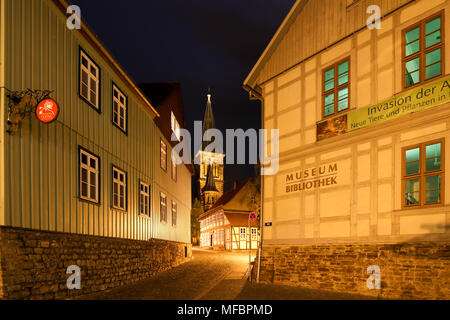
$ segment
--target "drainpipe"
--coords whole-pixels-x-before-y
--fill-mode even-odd
[[[260,201],[260,239],[258,249],[258,265],[257,272],[256,283],[260,283],[261,256],[262,252],[263,234],[263,206],[264,184],[264,180],[261,176]],[[248,85],[243,85],[243,89],[249,92],[250,100],[257,100],[261,101],[261,128],[264,128],[264,100],[262,94]]]

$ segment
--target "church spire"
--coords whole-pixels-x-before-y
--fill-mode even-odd
[[[215,122],[213,113],[212,108],[212,104],[211,99],[212,95],[210,89],[208,89],[207,100],[207,104],[203,123],[202,136],[204,136],[205,132],[210,129],[215,129]],[[203,149],[202,147],[203,151],[210,142],[203,142]]]
[[[207,174],[206,183],[202,190],[204,192],[212,191],[217,192],[218,192],[217,188],[216,187],[215,181],[212,169],[212,165],[208,165]]]

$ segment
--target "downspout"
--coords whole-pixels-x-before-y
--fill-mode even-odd
[[[260,202],[260,239],[258,249],[258,266],[257,270],[256,283],[260,283],[261,257],[262,252],[263,234],[263,206],[264,184],[264,180],[261,175]],[[262,95],[256,90],[247,85],[243,85],[243,89],[249,92],[250,100],[257,100],[261,101],[261,128],[264,128],[264,99]]]
[[[6,221],[5,214],[5,179],[2,178],[5,177],[5,128],[4,128],[7,103],[5,95],[5,60],[6,32],[5,28],[6,8],[5,0],[0,0],[0,177],[2,177],[0,180],[0,226],[5,225]]]

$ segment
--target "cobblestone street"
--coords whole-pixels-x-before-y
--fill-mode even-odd
[[[162,273],[155,277],[126,286],[103,292],[82,297],[87,300],[266,300],[300,300],[323,299],[371,299],[361,296],[282,286],[255,284],[250,284],[244,278],[248,265],[248,253],[213,252],[194,249],[192,261]]]

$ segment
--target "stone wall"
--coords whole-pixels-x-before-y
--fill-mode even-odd
[[[160,272],[174,267],[190,260],[192,256],[192,249],[191,244],[179,243],[153,239],[148,241],[140,241],[51,232],[43,232],[25,229],[0,227],[0,299],[64,299],[104,290],[124,285],[153,276]],[[81,290],[68,290],[66,281],[71,276],[65,272],[70,265],[78,265],[81,269]]]
[[[307,288],[359,294],[386,299],[450,299],[450,242],[422,242],[420,243],[394,244],[332,244],[310,245],[280,246],[264,245],[262,251],[261,260],[260,281],[264,283],[282,284]],[[366,283],[368,278],[367,268],[372,265],[378,265],[381,270],[381,290],[369,290]],[[257,267],[255,266],[253,275],[255,276]]]

